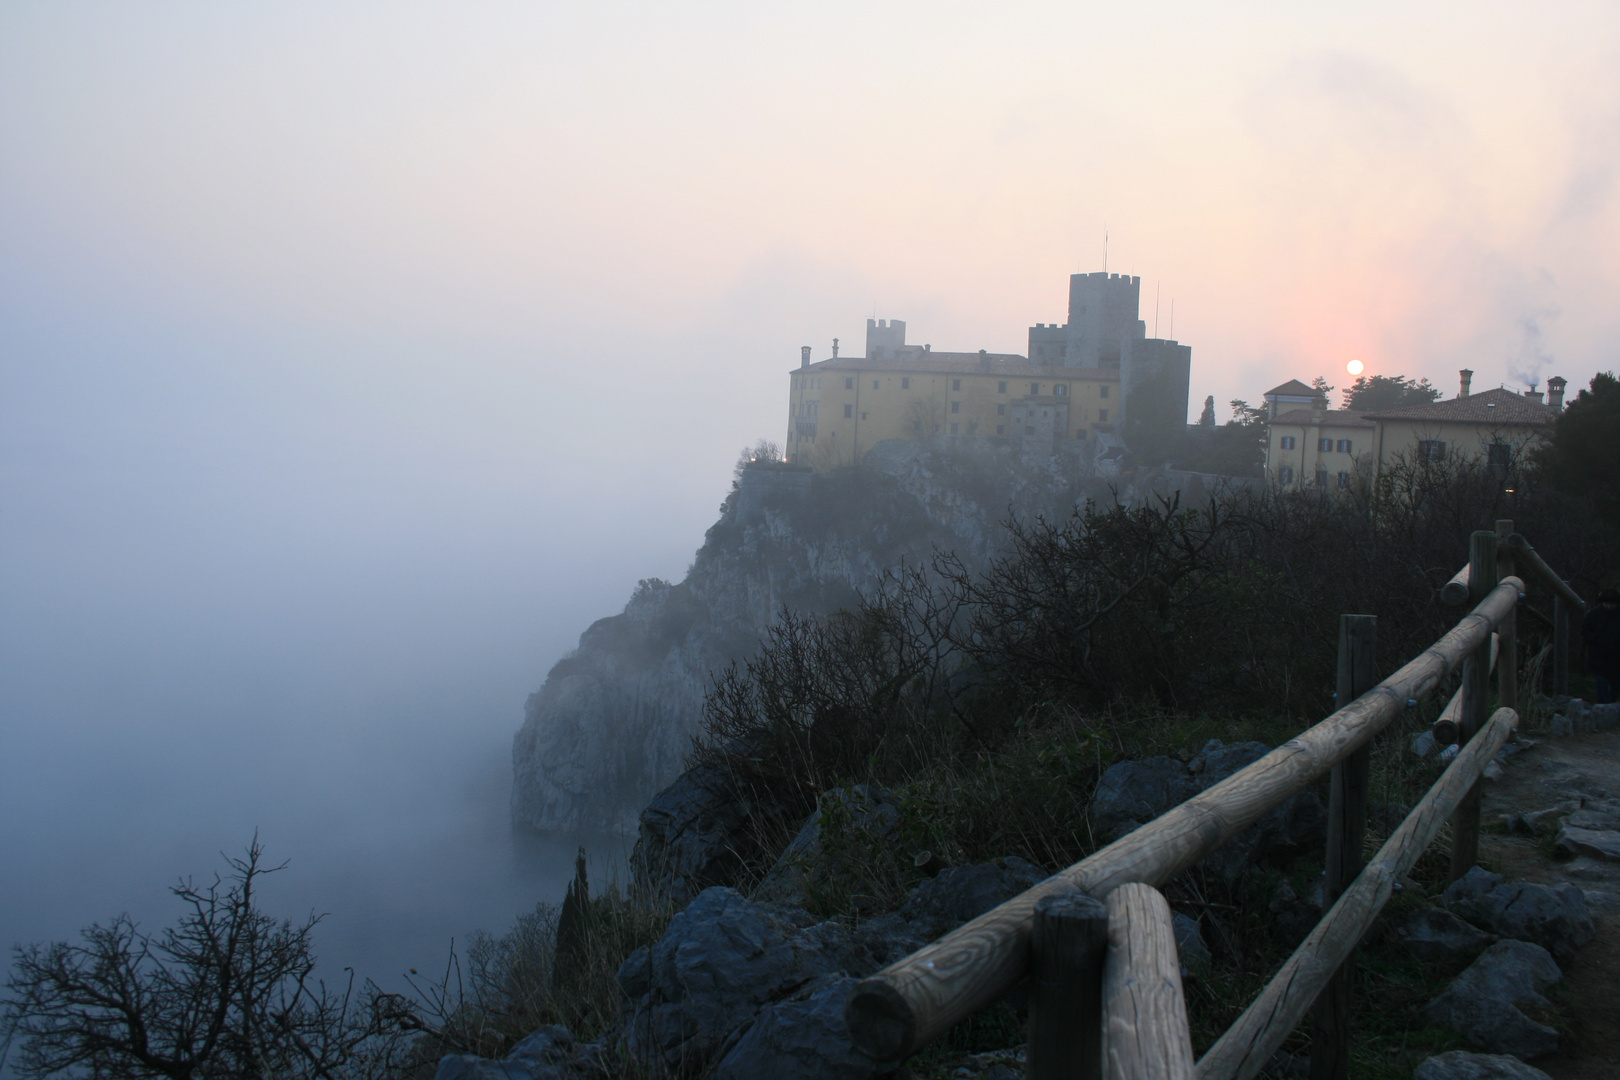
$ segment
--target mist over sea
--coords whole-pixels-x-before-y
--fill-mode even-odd
[[[721,463],[700,498],[676,483],[661,497],[601,474],[568,478],[568,463],[499,424],[483,401],[455,409],[426,394],[402,408],[402,373],[391,379],[393,400],[351,399],[277,352],[246,360],[227,339],[201,347],[167,327],[129,318],[40,340],[34,332],[55,313],[46,308],[0,312],[13,363],[4,367],[0,469],[0,946],[59,940],[126,910],[150,930],[171,923],[180,912],[167,887],[184,874],[206,879],[258,834],[271,861],[290,864],[264,884],[263,909],[284,918],[329,912],[314,939],[327,976],[347,966],[396,990],[405,970],[442,968],[450,943],[479,928],[498,933],[538,901],[559,902],[575,849],[571,836],[515,849],[509,828],[510,748],[528,695],[592,620],[618,611],[642,575],[680,576],[730,475]],[[603,877],[625,852],[592,847]],[[650,510],[666,528],[634,527]]]

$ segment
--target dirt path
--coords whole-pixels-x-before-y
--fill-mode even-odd
[[[1563,1000],[1575,1018],[1558,1054],[1533,1063],[1556,1080],[1616,1080],[1620,1075],[1620,864],[1583,857],[1571,860],[1553,856],[1548,839],[1491,831],[1482,835],[1481,858],[1509,878],[1551,883],[1568,880],[1585,891],[1599,934],[1565,969]],[[1487,824],[1501,821],[1507,814],[1547,809],[1575,799],[1591,800],[1620,798],[1620,731],[1547,740],[1509,759],[1501,779],[1486,784],[1482,817]]]

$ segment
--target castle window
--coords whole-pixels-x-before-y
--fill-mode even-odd
[[[1032,382],[1030,385],[1030,394],[1037,397],[1040,393],[1040,384],[1036,382]]]
[[[954,414],[960,413],[961,401],[952,401],[950,404],[950,412]]]
[[[873,382],[872,389],[876,390],[879,389],[879,380],[874,378]]]
[[[854,389],[854,377],[845,377],[845,389],[847,390]]]
[[[1110,392],[1111,388],[1110,385],[1105,384],[1100,387],[1099,396],[1104,399],[1108,399],[1110,396]]]
[[[1294,477],[1294,470],[1289,466],[1283,466],[1279,471],[1278,476],[1279,482],[1284,485],[1292,484]]]
[[[1445,459],[1445,443],[1440,440],[1419,440],[1418,445],[1418,460],[1429,462],[1439,462]]]
[[[910,377],[902,377],[901,381],[903,390],[910,388]]]
[[[1324,438],[1319,440],[1319,452],[1331,452],[1333,449],[1333,440],[1329,438]]]
[[[997,415],[1006,415],[1006,411],[1007,407],[1005,403],[998,403],[997,408]]]
[[[853,417],[853,408],[852,404],[844,404],[844,418],[849,419]]]
[[[1507,466],[1511,464],[1512,452],[1512,445],[1502,442],[1493,442],[1487,446],[1487,464],[1495,466]]]
[[[1336,448],[1339,453],[1348,454],[1352,452],[1352,444],[1351,440],[1345,439],[1337,440]]]
[[[1099,422],[1107,422],[1109,410],[1104,408],[1099,410],[1098,417]]]
[[[996,430],[996,435],[1000,436],[1005,434],[1005,425],[997,425]]]
[[[953,379],[951,388],[953,392],[959,392],[961,389],[961,379]]]
[[[1053,387],[1053,394],[1056,396],[1066,396],[1068,388],[1066,384],[1057,383]]]
[[[1350,473],[1346,471],[1340,471],[1337,475],[1337,485],[1339,489],[1348,489],[1350,485]]]
[[[1004,394],[1007,393],[1008,384],[1005,380],[998,382],[998,393]]]
[[[1279,441],[1280,450],[1291,450],[1295,448],[1296,444],[1296,439],[1292,436],[1282,436]]]
[[[959,424],[953,421],[950,425],[950,434],[954,435],[958,434]]]
[[[1035,433],[1035,429],[1033,425],[1029,425],[1025,427],[1025,432],[1027,436],[1033,436]]]
[[[1328,480],[1328,472],[1324,469],[1318,469],[1315,475],[1315,486],[1319,489],[1326,489]]]

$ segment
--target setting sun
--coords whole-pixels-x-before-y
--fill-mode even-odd
[[[1364,371],[1364,366],[1362,362],[1358,360],[1351,360],[1346,364],[1347,371],[1352,375],[1359,375]]]

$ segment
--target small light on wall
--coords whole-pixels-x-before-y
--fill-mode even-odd
[[[1350,360],[1346,366],[1348,372],[1352,375],[1359,375],[1364,371],[1364,366],[1362,362],[1358,360]]]

